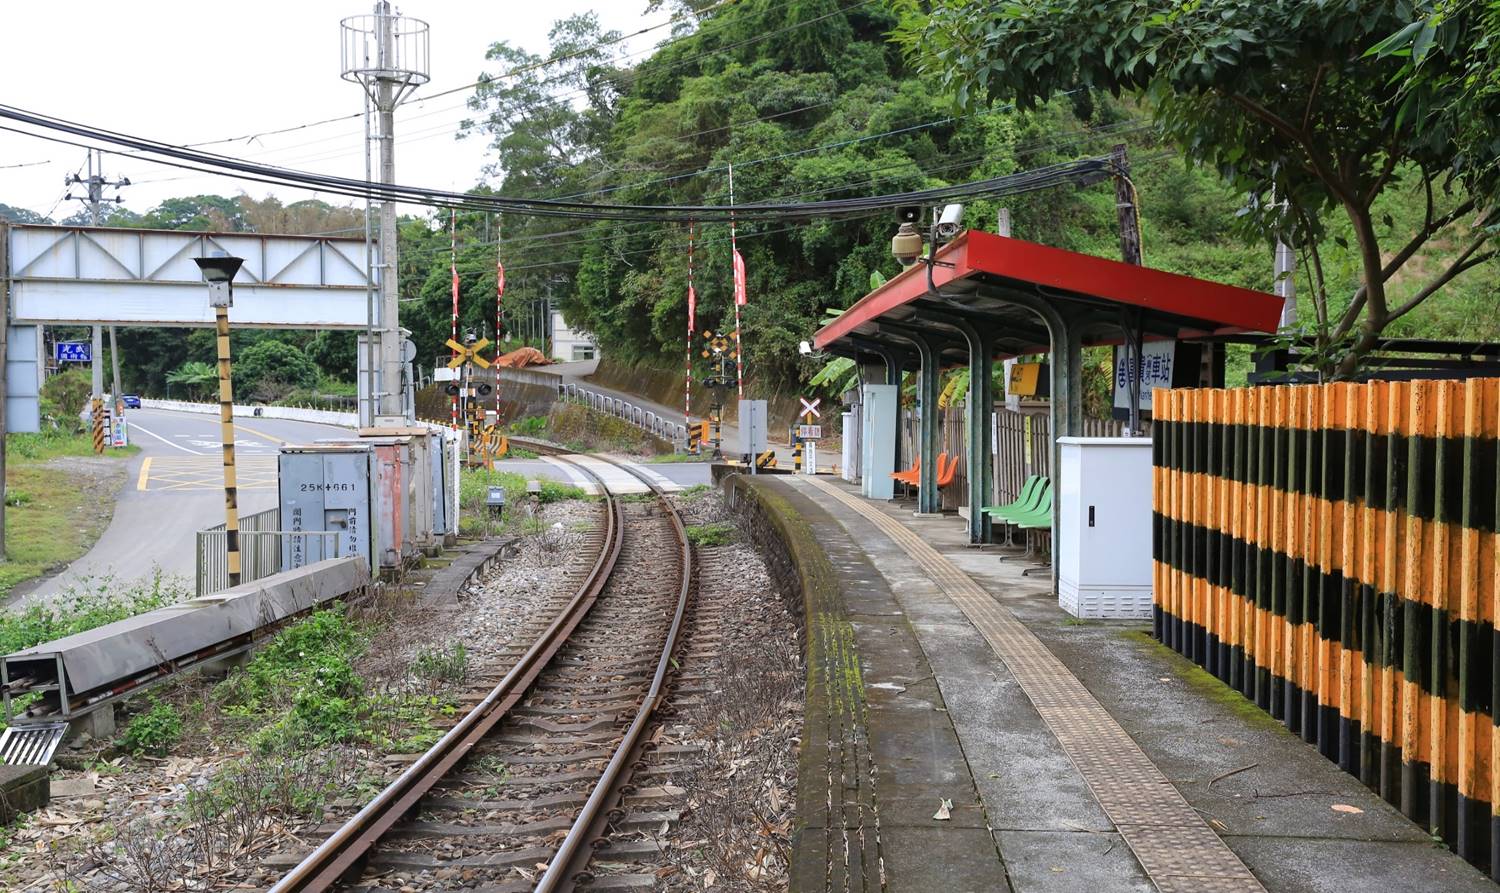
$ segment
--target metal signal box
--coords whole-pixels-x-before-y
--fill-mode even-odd
[[[1152,615],[1152,471],[1150,438],[1059,437],[1061,460],[1054,496],[1058,506],[1055,552],[1060,607],[1079,618],[1150,619]]]
[[[369,445],[330,445],[282,446],[278,460],[281,522],[285,531],[332,531],[334,536],[287,536],[283,549],[283,570],[291,570],[336,556],[364,556],[373,572],[378,570],[377,552],[380,542],[374,513],[376,472],[375,452]]]

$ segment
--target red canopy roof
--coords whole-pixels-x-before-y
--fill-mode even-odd
[[[1082,302],[1095,306],[1142,309],[1148,316],[1174,321],[1184,335],[1226,330],[1276,331],[1284,300],[1278,296],[978,231],[967,231],[939,250],[936,259],[953,266],[935,266],[932,278],[940,288],[951,283],[949,291],[967,287],[1003,300],[1005,292],[1022,292],[1061,303]],[[824,349],[857,329],[899,309],[901,319],[921,318],[922,310],[905,306],[931,296],[925,266],[918,263],[871,292],[815,334],[816,348]]]

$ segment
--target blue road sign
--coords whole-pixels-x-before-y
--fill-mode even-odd
[[[59,363],[70,362],[80,362],[87,363],[92,361],[91,349],[92,345],[88,342],[54,342],[54,349],[55,361]]]

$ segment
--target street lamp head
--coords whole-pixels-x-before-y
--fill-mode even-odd
[[[216,252],[215,256],[194,258],[195,263],[199,266],[206,281],[210,283],[227,283],[231,281],[244,262],[242,258],[230,256],[222,252]]]

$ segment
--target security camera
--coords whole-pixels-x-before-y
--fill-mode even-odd
[[[944,207],[936,227],[938,236],[946,240],[954,238],[961,230],[964,207],[963,203],[951,203]]]
[[[799,353],[803,356],[810,356],[813,352],[812,346],[810,342],[806,340],[802,340],[799,344]]]
[[[923,251],[923,240],[914,222],[902,222],[899,227],[897,233],[893,238],[891,244],[892,254],[903,267],[908,267],[916,263]]]

